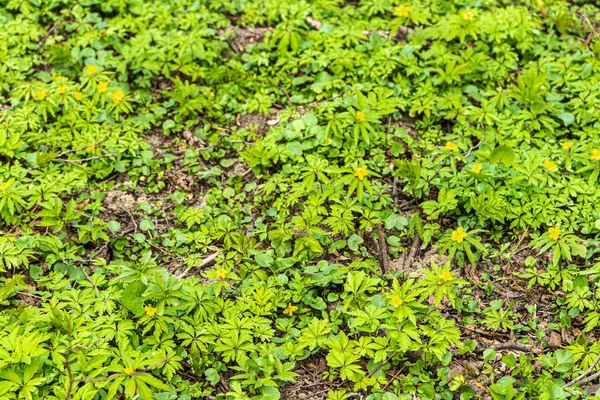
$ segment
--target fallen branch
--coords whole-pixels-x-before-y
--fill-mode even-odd
[[[600,389],[600,384],[596,384],[589,386],[585,387],[581,387],[581,389],[586,391],[587,392],[592,395],[595,395]]]
[[[117,155],[115,154],[110,153],[110,154],[95,156],[82,159],[75,159],[73,160],[69,159],[65,159],[55,158],[54,161],[57,161],[69,163],[74,163],[90,161],[91,160],[104,158],[109,157],[113,157]]]
[[[221,252],[216,252],[212,254],[203,259],[201,263],[196,267],[199,269],[209,266],[215,259],[220,253]],[[181,279],[188,275],[191,269],[187,269],[175,277],[179,279]]]
[[[76,263],[83,263],[88,262],[93,260],[80,260],[72,258],[67,258],[62,260],[63,264],[65,261],[70,260],[81,270],[84,275],[86,279],[93,287],[98,297],[100,294],[98,287],[88,273],[85,271],[85,267]]]
[[[514,342],[504,342],[506,343],[502,343],[496,344],[491,346],[492,349],[497,350],[514,350],[524,352],[536,353],[539,352],[535,349],[529,346]]]
[[[56,155],[56,158],[59,158],[65,155],[70,153],[77,152],[87,149],[89,147],[95,147],[104,141],[109,137],[110,133],[109,133],[99,140],[95,142],[76,149],[67,150],[60,153]]]
[[[589,368],[582,374],[580,376],[564,385],[564,388],[566,388],[574,385],[579,382],[584,383],[590,382],[600,376],[600,371],[596,373],[585,379],[584,378],[591,373],[600,360],[600,353],[599,353],[595,360]]]
[[[480,147],[484,140],[485,140],[486,128],[484,124],[482,123],[481,122],[481,127],[483,131],[482,136],[479,142],[474,146],[469,149],[467,153],[464,154],[464,157],[466,157],[470,156],[473,151]]]
[[[456,325],[471,332],[476,333],[480,335],[487,336],[495,339],[500,337],[505,338],[503,337],[508,337],[508,335],[500,332],[489,332],[469,327],[470,326],[463,325],[456,323]]]
[[[481,343],[478,343],[475,350],[476,353],[483,353],[487,349],[492,349],[496,351],[506,350],[510,350],[517,351],[525,353],[533,353],[537,354],[541,352],[541,349],[539,349],[512,341],[507,342],[499,343],[489,346],[481,345]],[[478,333],[487,336],[492,336],[487,333],[481,331],[477,332]],[[466,328],[474,332],[476,330]]]
[[[371,246],[375,249],[377,254],[375,254],[376,258],[378,258],[380,262],[381,266],[382,274],[383,274],[387,273],[386,269],[381,258],[381,252],[382,252],[380,244],[375,238],[374,236],[372,227],[367,227],[365,230],[365,234],[366,238],[367,246],[369,246],[369,241]]]
[[[392,185],[392,196],[394,203],[395,206],[397,206],[399,201],[398,190],[398,186],[399,182],[397,177],[394,177]]]
[[[596,30],[594,26],[587,17],[586,15],[580,12],[578,12],[579,17],[590,27],[594,36],[596,36],[597,39],[600,39],[600,37]],[[589,44],[589,36],[587,40],[586,38],[586,44]]]
[[[377,223],[376,225],[378,232],[379,249],[382,267],[384,274],[389,273],[389,258],[387,252],[387,246],[385,242],[385,233],[383,227],[381,223]]]
[[[72,10],[80,1],[81,0],[76,0],[58,20],[42,38],[39,42],[38,44],[38,48],[42,46],[44,43],[49,37],[61,24],[63,20]]]
[[[416,199],[412,199],[398,206],[398,210],[401,211],[408,209],[411,206],[416,203]]]
[[[414,241],[411,247],[411,249],[403,263],[403,268],[406,269],[413,261],[414,260],[421,245],[421,239],[418,233],[416,231],[415,234]]]
[[[394,352],[389,356],[380,364],[366,376],[366,378],[370,378],[372,376],[377,372],[386,364],[395,357],[398,353],[399,352]]]

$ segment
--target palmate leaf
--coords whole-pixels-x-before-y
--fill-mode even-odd
[[[303,329],[299,341],[299,345],[306,347],[311,351],[318,347],[323,347],[326,343],[328,336],[328,334],[332,331],[327,321],[313,318],[309,325]]]
[[[167,391],[170,390],[169,386],[167,385],[163,382],[155,377],[151,375],[146,373],[138,374],[135,378],[138,384],[138,386],[140,381],[153,387],[158,389]]]

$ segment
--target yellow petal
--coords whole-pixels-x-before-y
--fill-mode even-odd
[[[12,185],[13,181],[12,179],[1,183],[0,186],[0,190],[5,190],[9,188]]]
[[[570,141],[565,142],[561,143],[561,147],[565,150],[572,148],[574,144],[574,142]]]
[[[35,93],[36,99],[41,101],[45,99],[47,95],[47,93],[45,89],[40,89],[42,90],[37,90]]]
[[[451,240],[452,240],[458,243],[462,243],[467,236],[467,234],[462,227],[458,227],[457,229],[452,232],[451,236]]]
[[[108,90],[108,82],[101,82],[97,84],[97,89],[99,93],[106,93]]]
[[[84,73],[89,76],[92,75],[93,75],[97,72],[97,68],[95,65],[91,64],[85,68]]]
[[[481,164],[473,164],[471,167],[471,171],[476,174],[479,174],[483,168],[483,165]]]
[[[403,17],[408,17],[413,10],[413,7],[401,4],[394,8],[394,11],[398,16]]]
[[[561,230],[559,226],[557,226],[549,228],[548,232],[549,236],[552,240],[558,240],[561,234]]]
[[[292,316],[294,312],[298,310],[298,307],[293,305],[290,302],[287,307],[283,312],[283,314],[288,314],[286,315]]]
[[[463,11],[459,14],[461,15],[463,19],[468,20],[472,20],[474,16],[472,12],[470,11]]]
[[[152,317],[156,314],[157,310],[158,309],[153,307],[147,306],[144,307],[144,308],[146,315]]]
[[[557,168],[557,164],[553,161],[549,160],[545,160],[543,164],[544,168],[550,172],[551,172]]]
[[[451,151],[453,151],[458,150],[458,146],[455,143],[448,141],[445,146],[445,149]]]
[[[447,282],[452,279],[453,279],[453,276],[451,272],[445,269],[443,269],[439,277],[445,282]]]
[[[355,176],[360,180],[362,181],[369,173],[368,167],[366,166],[360,166],[362,167],[357,167],[354,171],[354,176]]]
[[[397,294],[394,294],[390,296],[390,304],[394,307],[396,308],[403,304],[403,301],[401,297]]]
[[[111,99],[115,104],[120,104],[125,97],[126,96],[124,92],[122,90],[118,89],[112,94]]]
[[[221,280],[227,279],[226,278],[228,274],[228,271],[222,267],[216,270],[216,277]]]

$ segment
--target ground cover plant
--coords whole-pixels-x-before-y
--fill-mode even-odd
[[[0,399],[288,399],[592,399],[600,381],[600,244],[600,109],[600,6],[585,1],[409,0],[263,0],[0,0]]]

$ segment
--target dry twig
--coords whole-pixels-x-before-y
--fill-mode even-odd
[[[387,252],[387,246],[385,242],[385,233],[383,227],[381,223],[377,223],[376,225],[378,232],[378,239],[379,249],[382,267],[383,274],[389,273],[389,258]]]
[[[38,44],[38,48],[40,48],[50,36],[62,23],[64,19],[80,1],[81,0],[76,0],[58,20],[42,38],[39,42]]]
[[[215,259],[220,253],[221,252],[216,252],[212,254],[203,259],[201,263],[197,267],[197,269],[200,269],[209,266]],[[190,270],[188,269],[177,275],[177,279],[181,279],[188,275],[188,274]]]
[[[586,378],[585,377],[591,373],[600,360],[600,355],[599,353],[595,360],[589,368],[582,374],[580,376],[564,385],[564,388],[566,388],[574,385],[579,382],[584,383],[586,383],[592,381],[597,378],[600,377],[600,371]]]

